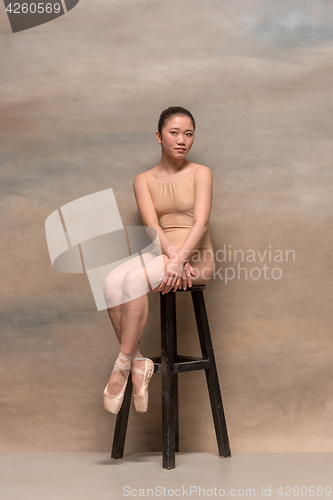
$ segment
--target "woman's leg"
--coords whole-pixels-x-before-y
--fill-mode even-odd
[[[121,344],[122,332],[122,325],[123,307],[122,300],[124,281],[126,274],[132,269],[138,266],[142,266],[142,260],[140,256],[137,256],[124,262],[111,271],[107,276],[104,282],[104,295],[110,320],[114,328],[115,332],[120,344],[120,351],[123,352]],[[120,371],[116,371],[111,374],[107,387],[107,391],[111,396],[119,393],[124,383],[124,378]],[[141,302],[141,306],[142,310],[145,310],[146,306],[145,296],[143,296],[138,298],[137,302]],[[154,258],[154,254],[145,254],[145,262],[149,260],[149,258]],[[138,342],[133,351],[139,350]],[[128,354],[124,352],[123,354]]]
[[[105,280],[104,287],[104,294],[110,319],[120,343],[120,351],[127,356],[132,356],[135,351],[139,351],[138,341],[139,341],[146,325],[148,317],[148,299],[147,294],[149,290],[147,279],[148,275],[140,257],[136,257],[125,262],[110,272]],[[124,383],[124,378],[120,371],[114,371],[111,376],[108,385],[107,390],[110,395],[115,395],[120,391]],[[150,268],[158,269],[160,274],[163,270],[163,258],[152,253],[147,253],[142,256],[146,267],[157,259],[158,261],[151,265]],[[132,373],[133,385],[135,394],[139,389],[142,382],[142,375],[136,373]],[[137,368],[143,369],[144,361],[137,361],[134,363]],[[164,255],[166,261],[169,259]]]
[[[120,265],[107,276],[104,286],[104,292],[106,303],[111,306],[108,309],[109,316],[120,342],[120,351],[127,356],[132,356],[135,351],[139,351],[138,343],[146,325],[148,317],[148,295],[149,287],[152,292],[158,292],[161,281],[160,277],[169,261],[168,257],[163,254],[159,256],[150,253],[143,255],[146,269],[143,268],[140,257],[136,257]],[[214,262],[210,253],[203,250],[194,250],[190,256],[189,261],[196,274],[192,278],[192,284],[208,284],[213,276],[214,268]],[[107,388],[109,395],[115,395],[120,391],[124,382],[122,374],[117,371],[112,373]],[[138,391],[142,383],[142,374],[132,373],[134,393]],[[133,364],[138,368],[143,369],[144,361],[137,361]]]
[[[106,278],[104,284],[104,295],[106,303],[108,307],[108,314],[120,344],[121,344],[122,318],[122,293],[124,277],[129,270],[141,264],[142,266],[142,261],[140,256],[131,259],[118,266],[109,273]],[[144,255],[144,262],[146,262],[155,256],[150,253]],[[140,350],[138,345],[136,350]],[[119,305],[112,305],[117,304]]]

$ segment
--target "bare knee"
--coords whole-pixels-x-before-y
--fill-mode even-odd
[[[124,277],[123,283],[122,296],[123,302],[133,300],[149,292],[148,282],[142,266],[138,266],[128,271]]]
[[[202,285],[208,285],[212,279],[212,278],[214,274],[214,262],[210,261],[205,261],[207,262],[202,261],[202,262],[195,263],[195,262],[191,264],[192,267],[196,275],[192,277],[192,280],[193,284]]]
[[[104,296],[106,292],[108,294],[114,290],[122,287],[122,285],[124,278],[124,273],[120,273],[116,268],[109,273],[108,274],[105,279],[103,288],[104,294]]]

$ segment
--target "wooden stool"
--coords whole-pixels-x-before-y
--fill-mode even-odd
[[[178,373],[196,370],[205,370],[206,377],[217,441],[219,457],[231,457],[227,430],[214,355],[203,293],[207,285],[198,285],[184,290],[171,291],[163,295],[160,291],[161,339],[161,356],[151,358],[156,366],[154,372],[162,374],[162,425],[163,447],[163,468],[170,469],[175,468],[175,452],[179,451],[178,408]],[[191,292],[201,349],[202,358],[177,355],[176,296],[178,292],[184,293]],[[117,416],[111,458],[122,458],[124,448],[132,389],[132,381],[130,373],[122,407]]]

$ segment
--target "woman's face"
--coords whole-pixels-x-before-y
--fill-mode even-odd
[[[164,151],[174,159],[182,159],[190,150],[192,146],[194,138],[194,128],[191,119],[187,116],[172,115],[167,121],[162,129],[162,136],[156,131],[156,139],[161,144]]]

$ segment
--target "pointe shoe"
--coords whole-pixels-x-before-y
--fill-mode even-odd
[[[103,395],[104,408],[109,412],[116,414],[118,414],[123,402],[125,392],[127,385],[130,367],[130,360],[132,359],[124,355],[120,352],[114,366],[113,371],[121,371],[121,372],[125,379],[124,385],[119,393],[113,396],[107,392],[107,384],[104,390]],[[127,367],[125,363],[121,363],[120,358],[127,362]]]
[[[132,365],[136,361],[145,361],[145,369],[143,370],[132,366],[131,371],[143,375],[143,379],[142,384],[137,394],[133,393],[134,401],[134,405],[137,412],[142,413],[146,412],[148,408],[148,386],[151,378],[154,372],[154,364],[152,360],[148,358],[133,357],[132,361]]]

